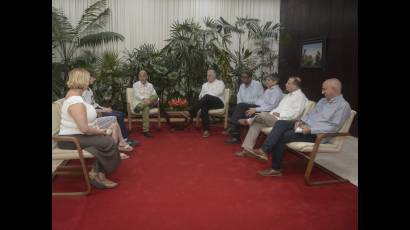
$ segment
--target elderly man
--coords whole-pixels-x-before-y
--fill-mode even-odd
[[[138,112],[142,111],[143,133],[144,136],[150,138],[153,136],[149,129],[149,111],[152,107],[158,103],[158,97],[156,92],[152,84],[148,80],[148,75],[145,70],[141,70],[138,75],[139,81],[135,82],[133,85],[134,99],[132,103],[132,107],[135,113],[139,113]]]
[[[282,161],[286,147],[286,144],[290,142],[314,142],[318,133],[330,133],[337,132],[348,118],[351,112],[351,109],[349,104],[343,97],[341,93],[342,85],[338,79],[334,78],[325,81],[322,85],[322,93],[325,97],[320,100],[319,101],[314,108],[299,121],[291,121],[283,120],[277,121],[270,134],[268,135],[261,148],[250,153],[262,160],[267,160],[267,152],[272,150],[272,167],[258,172],[263,176],[281,176],[281,171]]]
[[[253,118],[239,120],[239,123],[243,125],[251,125],[248,131],[242,146],[243,150],[236,153],[236,156],[241,157],[246,155],[250,152],[252,152],[258,136],[262,128],[267,127],[273,127],[278,120],[295,120],[299,119],[303,112],[307,99],[305,95],[300,88],[301,82],[301,78],[293,76],[289,78],[286,84],[286,90],[289,92],[283,98],[279,104],[276,108],[269,112],[263,112],[257,115]]]
[[[201,110],[201,114],[203,134],[202,137],[206,138],[210,136],[209,129],[209,116],[208,111],[212,109],[220,109],[224,107],[224,97],[223,99],[224,94],[225,86],[223,81],[216,79],[216,75],[215,70],[211,69],[207,71],[207,82],[203,84],[199,97],[200,100],[194,105],[192,107],[189,112],[190,113],[190,117],[189,121],[192,122],[192,118],[195,117],[199,109]]]
[[[105,117],[110,116],[115,116],[120,127],[123,138],[127,141],[127,143],[133,146],[139,144],[139,142],[135,140],[130,139],[129,136],[128,130],[124,122],[124,118],[125,116],[123,112],[119,111],[112,110],[111,108],[107,107],[100,106],[95,100],[94,98],[92,89],[90,87],[83,91],[83,92],[82,96],[85,102],[89,103],[90,104],[95,108],[97,112],[101,113],[101,116]],[[96,76],[95,72],[89,70],[90,74],[90,85],[94,84],[96,80]]]
[[[277,84],[279,82],[279,78],[276,75],[272,74],[268,76],[269,77],[265,80],[265,84],[267,88],[264,92],[262,96],[257,99],[255,103],[257,107],[252,107],[245,111],[245,112],[244,116],[248,117],[252,117],[254,116],[256,112],[268,112],[277,107],[281,100],[283,96],[283,92]],[[230,143],[240,143],[239,136],[239,129],[236,133],[230,134],[234,137],[226,142]],[[237,119],[236,122],[239,126],[239,123]],[[231,120],[235,119],[236,118],[231,118]]]
[[[231,128],[229,132],[232,137],[225,141],[227,143],[240,143],[240,125],[238,122],[239,119],[247,117],[245,113],[249,108],[254,108],[258,106],[256,103],[257,99],[263,95],[264,90],[262,84],[258,81],[252,79],[252,72],[249,71],[242,74],[241,77],[242,84],[240,86],[237,96],[237,105],[233,113],[230,118]]]

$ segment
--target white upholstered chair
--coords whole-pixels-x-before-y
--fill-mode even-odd
[[[228,125],[228,115],[229,109],[230,93],[230,89],[225,88],[224,93],[224,108],[220,109],[209,110],[208,113],[210,116],[223,117],[224,119],[224,129],[227,129]],[[200,110],[199,110],[196,117],[196,126],[199,127]]]
[[[53,192],[52,195],[55,196],[80,196],[90,194],[91,188],[87,171],[87,167],[92,167],[85,164],[85,158],[95,158],[92,154],[80,148],[79,140],[75,137],[70,137],[58,136],[61,120],[61,111],[62,105],[65,99],[64,98],[56,101],[52,103],[52,160],[68,160],[79,159],[81,165],[67,166],[62,163],[56,169],[54,173],[56,175],[82,175],[84,178],[87,187],[86,191],[74,192]],[[69,150],[61,149],[57,147],[57,141],[69,141],[75,143],[76,149],[74,150]]]
[[[135,113],[132,109],[136,106],[133,104],[134,98],[134,93],[133,88],[127,88],[126,94],[127,98],[127,106],[128,116],[129,132],[133,131],[132,130],[132,118],[142,118],[142,114],[141,112]],[[150,117],[153,116],[157,118],[158,125],[157,127],[158,131],[161,127],[161,121],[159,99],[157,105],[155,108],[151,108],[149,111]]]

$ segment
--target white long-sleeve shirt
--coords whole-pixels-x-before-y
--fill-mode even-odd
[[[134,104],[135,106],[142,102],[144,98],[145,99],[149,98],[152,96],[157,96],[157,94],[152,84],[148,82],[147,82],[144,84],[143,84],[139,81],[138,81],[133,84],[134,98]]]
[[[279,120],[295,120],[299,119],[302,114],[306,104],[308,100],[304,94],[300,89],[298,89],[294,91],[285,95],[282,99],[278,106],[270,112],[271,114],[275,112],[280,114],[278,115],[280,115],[278,119]]]
[[[225,86],[223,81],[221,80],[215,79],[212,83],[207,82],[202,85],[202,87],[201,91],[199,95],[199,99],[200,99],[207,94],[220,98],[223,103],[224,101],[224,94]]]

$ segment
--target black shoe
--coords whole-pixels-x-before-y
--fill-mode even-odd
[[[139,141],[130,139],[127,139],[127,143],[132,146],[138,145],[141,143]]]
[[[154,136],[150,133],[152,132],[146,131],[148,132],[143,132],[143,135],[148,138],[152,138]]]
[[[233,137],[231,138],[230,138],[226,140],[225,139],[225,143],[234,144],[241,143],[239,139],[234,137]]]

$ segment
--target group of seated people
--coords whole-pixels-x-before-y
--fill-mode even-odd
[[[116,111],[108,107],[104,107],[95,102],[93,91],[88,87],[95,82],[96,78],[95,73],[82,68],[77,68],[70,71],[67,85],[69,89],[64,100],[61,111],[61,121],[59,135],[72,136],[77,137],[80,143],[80,147],[94,155],[96,159],[95,164],[91,171],[89,172],[90,182],[95,188],[113,188],[119,184],[106,178],[106,174],[113,172],[118,166],[121,160],[129,158],[126,152],[134,151],[132,146],[139,145],[138,141],[129,138],[127,129],[124,122],[124,112]],[[136,111],[142,111],[144,120],[143,127],[143,134],[147,137],[153,137],[149,131],[149,108],[157,102],[157,95],[151,84],[147,80],[147,74],[144,70],[139,73],[139,81],[134,83],[135,97],[134,106]],[[63,149],[75,149],[73,142],[58,142],[58,146]]]
[[[261,97],[261,90],[260,83],[252,79],[251,73],[244,73],[241,77],[242,82],[237,97],[238,103],[230,119],[231,127],[229,130],[231,137],[225,142],[230,143],[240,143],[240,126],[250,126],[242,145],[242,151],[235,153],[237,157],[251,156],[262,161],[268,161],[268,152],[272,152],[272,167],[258,172],[263,176],[281,176],[281,165],[287,143],[294,142],[315,142],[317,133],[334,133],[340,130],[343,125],[350,115],[351,111],[350,105],[343,97],[341,93],[342,85],[340,81],[336,78],[327,79],[322,85],[322,93],[325,97],[320,99],[313,109],[307,113],[302,117],[306,104],[308,100],[300,88],[302,81],[299,77],[290,76],[286,84],[286,88],[287,94],[283,95],[281,90],[277,85],[278,79],[272,76],[266,80],[266,84],[267,88]],[[273,127],[269,135],[268,135],[259,149],[254,149],[258,137],[263,127]]]
[[[264,161],[268,160],[267,153],[272,152],[272,167],[258,172],[263,176],[276,176],[281,175],[281,163],[287,143],[295,141],[314,142],[317,134],[322,133],[337,132],[348,118],[351,110],[349,105],[344,99],[341,93],[342,86],[340,81],[335,78],[326,80],[322,86],[322,92],[324,96],[310,112],[301,117],[308,100],[300,88],[302,82],[300,78],[293,76],[288,79],[285,87],[288,92],[285,96],[277,84],[279,80],[275,75],[270,75],[265,82],[267,89],[263,90],[262,84],[258,81],[252,79],[252,72],[246,72],[241,75],[242,82],[237,95],[237,105],[230,119],[231,126],[228,133],[232,136],[225,142],[230,143],[240,143],[240,126],[250,126],[242,145],[243,150],[235,154],[237,157],[252,156]],[[124,123],[124,113],[101,106],[95,102],[92,91],[89,87],[96,79],[94,73],[82,68],[77,68],[70,71],[67,85],[69,89],[65,97],[61,112],[61,122],[59,135],[77,136],[81,147],[95,156],[95,165],[89,173],[90,183],[97,188],[113,188],[119,184],[108,179],[106,175],[114,171],[122,160],[130,157],[123,152],[130,152],[138,142],[129,138],[127,129]],[[224,108],[224,94],[225,86],[222,80],[217,80],[215,71],[211,69],[207,73],[207,82],[203,84],[199,97],[199,101],[190,108],[188,121],[192,122],[199,110],[202,121],[203,137],[210,137],[210,129],[209,110]],[[158,102],[158,96],[152,84],[148,82],[148,76],[146,71],[142,70],[138,74],[139,81],[133,84],[134,94],[134,99],[131,103],[132,109],[136,112],[142,112],[143,118],[143,134],[147,137],[152,137],[149,128],[149,109]],[[253,149],[262,127],[274,127],[265,140],[261,148]],[[70,142],[58,142],[59,147],[63,149],[73,149],[76,147]]]

